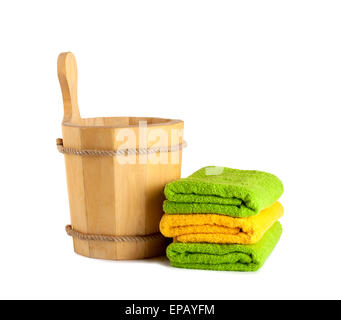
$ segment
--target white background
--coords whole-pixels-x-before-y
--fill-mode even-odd
[[[1,140],[0,298],[71,298],[152,299],[327,298],[341,298],[340,251],[341,204],[340,197],[341,19],[341,1],[173,1],[32,1],[2,1],[0,5],[0,70]],[[286,190],[281,200],[285,208],[282,238],[263,268],[258,273],[237,273],[184,270],[169,267],[167,259],[121,262],[92,260],[74,254],[71,239],[64,233],[64,225],[70,222],[63,157],[55,149],[55,138],[61,136],[62,100],[56,72],[57,55],[64,51],[71,51],[77,56],[79,75],[79,106],[83,117],[132,115],[177,118],[185,120],[185,139],[190,143],[184,153],[182,176],[186,176],[205,165],[218,165],[244,169],[258,169],[274,173],[282,179]]]

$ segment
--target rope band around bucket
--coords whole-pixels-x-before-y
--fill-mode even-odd
[[[60,153],[72,155],[87,156],[112,156],[129,155],[133,155],[133,154],[137,155],[142,154],[142,155],[147,154],[163,152],[171,152],[178,151],[188,146],[184,140],[182,144],[172,146],[162,147],[140,148],[137,149],[133,148],[128,149],[108,150],[84,150],[69,148],[65,148],[63,145],[63,139],[59,138],[56,141],[57,148]]]
[[[81,240],[91,240],[100,241],[119,242],[117,243],[126,242],[137,242],[146,241],[164,238],[160,232],[155,233],[147,235],[127,236],[119,236],[103,235],[89,234],[80,232],[73,229],[71,225],[67,225],[65,228],[67,234],[70,236],[77,238]]]

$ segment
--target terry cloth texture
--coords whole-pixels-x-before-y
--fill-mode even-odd
[[[179,215],[173,214],[164,214],[160,223],[160,231],[164,236],[174,238],[174,242],[198,242],[217,243],[250,244],[258,242],[264,234],[283,214],[283,207],[278,201],[270,207],[263,210],[255,216],[243,218],[235,218],[223,215],[209,214],[183,214]]]
[[[222,214],[235,217],[246,217],[255,215],[261,210],[269,207],[276,201],[277,201],[283,192],[283,185],[279,178],[269,173],[251,170],[242,170],[219,167],[205,167],[197,171],[187,178],[180,179],[166,185],[165,190],[166,199],[163,208],[166,213],[173,214],[209,213]]]
[[[271,253],[278,241],[282,232],[282,228],[278,220],[264,235],[262,239],[257,243],[248,245],[230,244],[191,243],[181,243],[179,242],[170,244],[167,249],[167,257],[169,258],[171,265],[175,267],[195,269],[217,270],[224,271],[255,271],[260,268]]]

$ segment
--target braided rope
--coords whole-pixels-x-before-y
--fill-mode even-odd
[[[129,155],[148,154],[152,153],[165,152],[171,152],[178,151],[188,146],[184,140],[182,144],[166,147],[161,147],[141,148],[137,149],[133,148],[129,149],[107,150],[82,150],[70,148],[65,148],[63,145],[63,139],[59,138],[56,141],[58,152],[65,154],[77,155],[82,156],[108,156]]]
[[[102,235],[88,234],[77,231],[73,229],[71,225],[67,225],[65,228],[66,232],[69,236],[75,237],[81,240],[94,240],[99,241],[122,242],[135,242],[146,241],[163,238],[162,234],[159,232],[147,235],[135,236],[118,236]]]

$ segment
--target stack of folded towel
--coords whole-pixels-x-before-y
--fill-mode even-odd
[[[168,246],[167,255],[172,266],[186,268],[233,271],[256,271],[261,267],[276,245],[282,233],[282,228],[278,220],[283,214],[283,206],[277,201],[283,192],[283,185],[277,177],[268,173],[257,171],[241,170],[219,167],[206,167],[199,170],[187,178],[177,180],[166,185],[165,190],[164,214],[160,223],[160,231],[164,236],[173,238],[173,243]]]

